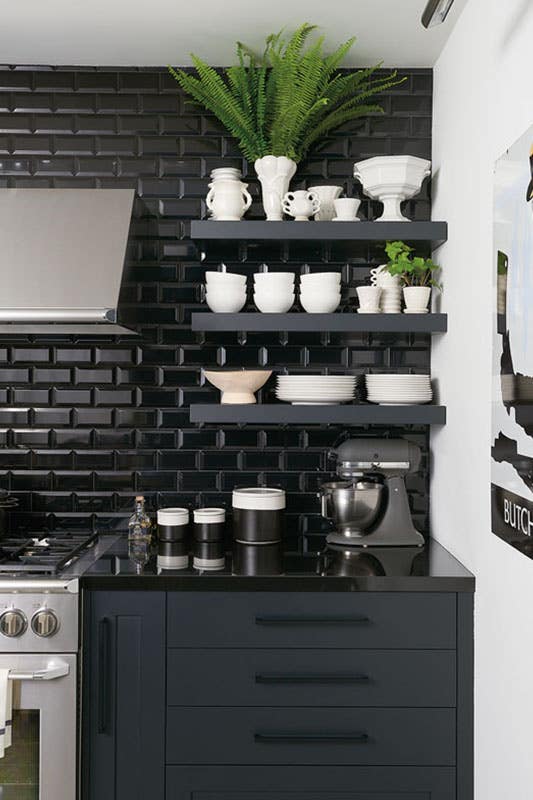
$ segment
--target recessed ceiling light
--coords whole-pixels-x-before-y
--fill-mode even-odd
[[[435,26],[444,22],[453,4],[454,0],[429,0],[423,12],[421,21],[424,27],[427,28]]]

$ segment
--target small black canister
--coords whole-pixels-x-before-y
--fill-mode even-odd
[[[248,487],[234,490],[232,495],[233,517],[233,532],[235,540],[247,544],[259,544],[272,543],[281,541],[283,533],[286,502],[285,491],[279,488],[265,487]]]
[[[202,508],[193,510],[193,534],[195,542],[221,542],[224,540],[225,520],[225,508]]]
[[[186,569],[189,564],[189,546],[187,541],[189,529],[189,510],[185,508],[164,508],[157,511],[158,532],[158,545],[157,566],[158,570],[169,569]]]
[[[169,542],[183,541],[187,538],[189,522],[189,510],[186,508],[164,508],[158,510],[157,514],[158,530],[158,538],[160,542],[164,541]]]

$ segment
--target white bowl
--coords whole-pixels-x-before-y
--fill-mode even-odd
[[[206,378],[210,383],[221,391],[221,404],[256,404],[256,399],[254,393],[263,386],[272,374],[272,370],[204,370],[204,374]]]
[[[341,294],[339,288],[327,287],[312,289],[304,288],[302,287],[300,291],[300,297],[312,300],[320,297],[324,297],[331,301],[337,298],[340,302]]]
[[[419,193],[424,179],[431,174],[431,161],[412,156],[377,156],[354,164],[354,177],[361,181],[365,194],[371,198],[379,200],[384,203],[384,209],[379,221],[410,221],[402,213],[400,209],[401,202],[414,196]]]
[[[246,292],[243,290],[242,292],[220,291],[210,291],[208,288],[205,298],[207,304],[212,311],[218,313],[235,313],[240,311],[246,303]]]
[[[340,293],[318,292],[314,293],[301,292],[300,297],[300,302],[305,311],[309,313],[332,313],[337,309],[340,303],[341,297]]]
[[[295,297],[294,293],[282,293],[278,294],[263,292],[255,292],[253,297],[254,303],[260,312],[265,313],[284,313],[288,312],[295,302]]]
[[[318,273],[302,274],[300,277],[300,282],[302,286],[313,286],[327,284],[333,284],[336,286],[340,285],[341,281],[341,273],[333,272]]]
[[[263,289],[274,287],[293,287],[297,276],[292,272],[258,272],[254,277],[254,286]]]
[[[247,277],[243,275],[233,273],[210,271],[206,271],[205,276],[206,284],[220,286],[235,286],[242,287],[246,286]]]

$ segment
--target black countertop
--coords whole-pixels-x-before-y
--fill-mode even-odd
[[[100,549],[105,551],[82,576],[82,586],[89,589],[122,590],[201,591],[306,591],[474,592],[475,577],[444,548],[432,540],[423,548],[328,548],[321,553],[296,554],[283,552],[274,545],[233,545],[233,552],[226,554],[224,569],[211,572],[192,569],[166,570],[158,575],[155,563],[150,562],[141,575],[135,574],[135,566],[128,560],[126,537],[116,536],[100,536]]]

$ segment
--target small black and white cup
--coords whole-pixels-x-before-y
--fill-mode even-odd
[[[157,514],[158,532],[158,538],[160,542],[173,542],[184,541],[188,535],[190,514],[188,508],[164,508],[158,510]]]
[[[226,513],[224,508],[202,508],[193,510],[193,537],[195,542],[220,542],[224,540],[225,523]]]

